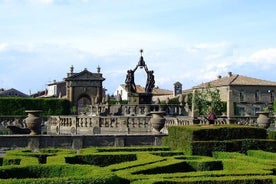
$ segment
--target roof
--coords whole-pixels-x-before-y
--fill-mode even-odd
[[[208,86],[209,85],[213,87],[230,86],[237,86],[241,85],[246,86],[275,86],[276,88],[276,82],[269,81],[255,78],[245,76],[237,74],[235,75],[230,74],[229,76],[221,77],[220,77],[217,79],[209,82],[203,83],[199,85],[193,87],[194,89],[197,88],[204,88]]]
[[[50,83],[48,83],[48,86],[57,85],[62,84],[60,85],[66,84],[66,81],[54,81]]]
[[[81,80],[85,81],[90,80],[98,80],[102,81],[106,79],[104,78],[103,78],[101,73],[93,73],[89,71],[86,69],[84,69],[84,70],[78,73],[71,73],[68,77],[63,80],[68,81],[78,80],[77,81]]]
[[[157,87],[153,88],[152,93],[154,95],[172,95],[173,92],[171,90],[156,88]],[[145,92],[145,88],[140,85],[136,85],[136,92],[139,93],[143,93]],[[120,86],[127,91],[125,87],[126,86],[125,84],[121,84]]]
[[[7,90],[1,91],[0,92],[0,96],[7,96],[5,97],[9,96],[24,97],[30,97],[28,95],[21,92],[13,88]]]

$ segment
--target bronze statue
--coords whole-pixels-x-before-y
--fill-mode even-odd
[[[136,86],[134,80],[134,71],[130,70],[127,71],[126,81],[125,79],[126,87],[128,89],[128,93],[129,92],[135,93],[136,91]]]
[[[127,71],[126,80],[125,79],[126,89],[129,91],[127,92],[136,93],[136,87],[134,79],[134,75],[135,71],[139,68],[144,68],[144,69],[147,74],[147,82],[145,88],[145,92],[150,94],[155,86],[155,81],[153,73],[154,73],[153,70],[148,70],[147,65],[146,65],[142,55],[143,51],[141,48],[140,53],[141,51],[141,56],[139,61],[135,68],[132,71],[131,69]]]
[[[151,70],[152,71],[147,71],[147,81],[145,89],[145,92],[150,93],[151,93],[155,85],[154,74],[153,76],[153,71]]]

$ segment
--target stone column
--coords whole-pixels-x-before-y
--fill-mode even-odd
[[[191,115],[193,119],[194,117],[195,119],[195,104],[193,103],[195,98],[195,90],[193,90],[192,99],[192,110],[191,108],[192,113]]]
[[[228,92],[227,105],[227,116],[230,122],[231,118],[232,117],[234,116],[234,107],[233,102],[234,104],[233,95],[233,91],[228,88]]]

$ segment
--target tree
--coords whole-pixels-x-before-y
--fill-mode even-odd
[[[208,112],[206,111],[212,111],[217,114],[221,114],[223,111],[224,107],[223,102],[221,102],[220,96],[220,92],[218,89],[214,88],[213,89],[209,83],[208,86],[206,88],[195,90],[194,94],[193,103],[195,111],[196,112],[200,115],[204,115]]]

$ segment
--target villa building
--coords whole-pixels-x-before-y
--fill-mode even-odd
[[[273,103],[275,99],[276,89],[276,82],[269,81],[258,79],[237,74],[233,75],[230,71],[227,76],[224,77],[220,76],[215,80],[198,85],[189,90],[186,90],[186,93],[191,92],[195,90],[202,89],[206,88],[209,84],[211,88],[219,89],[221,101],[227,102],[227,111],[226,113],[228,118],[239,116],[255,116],[257,111],[262,111],[265,107],[272,111],[273,107]]]

